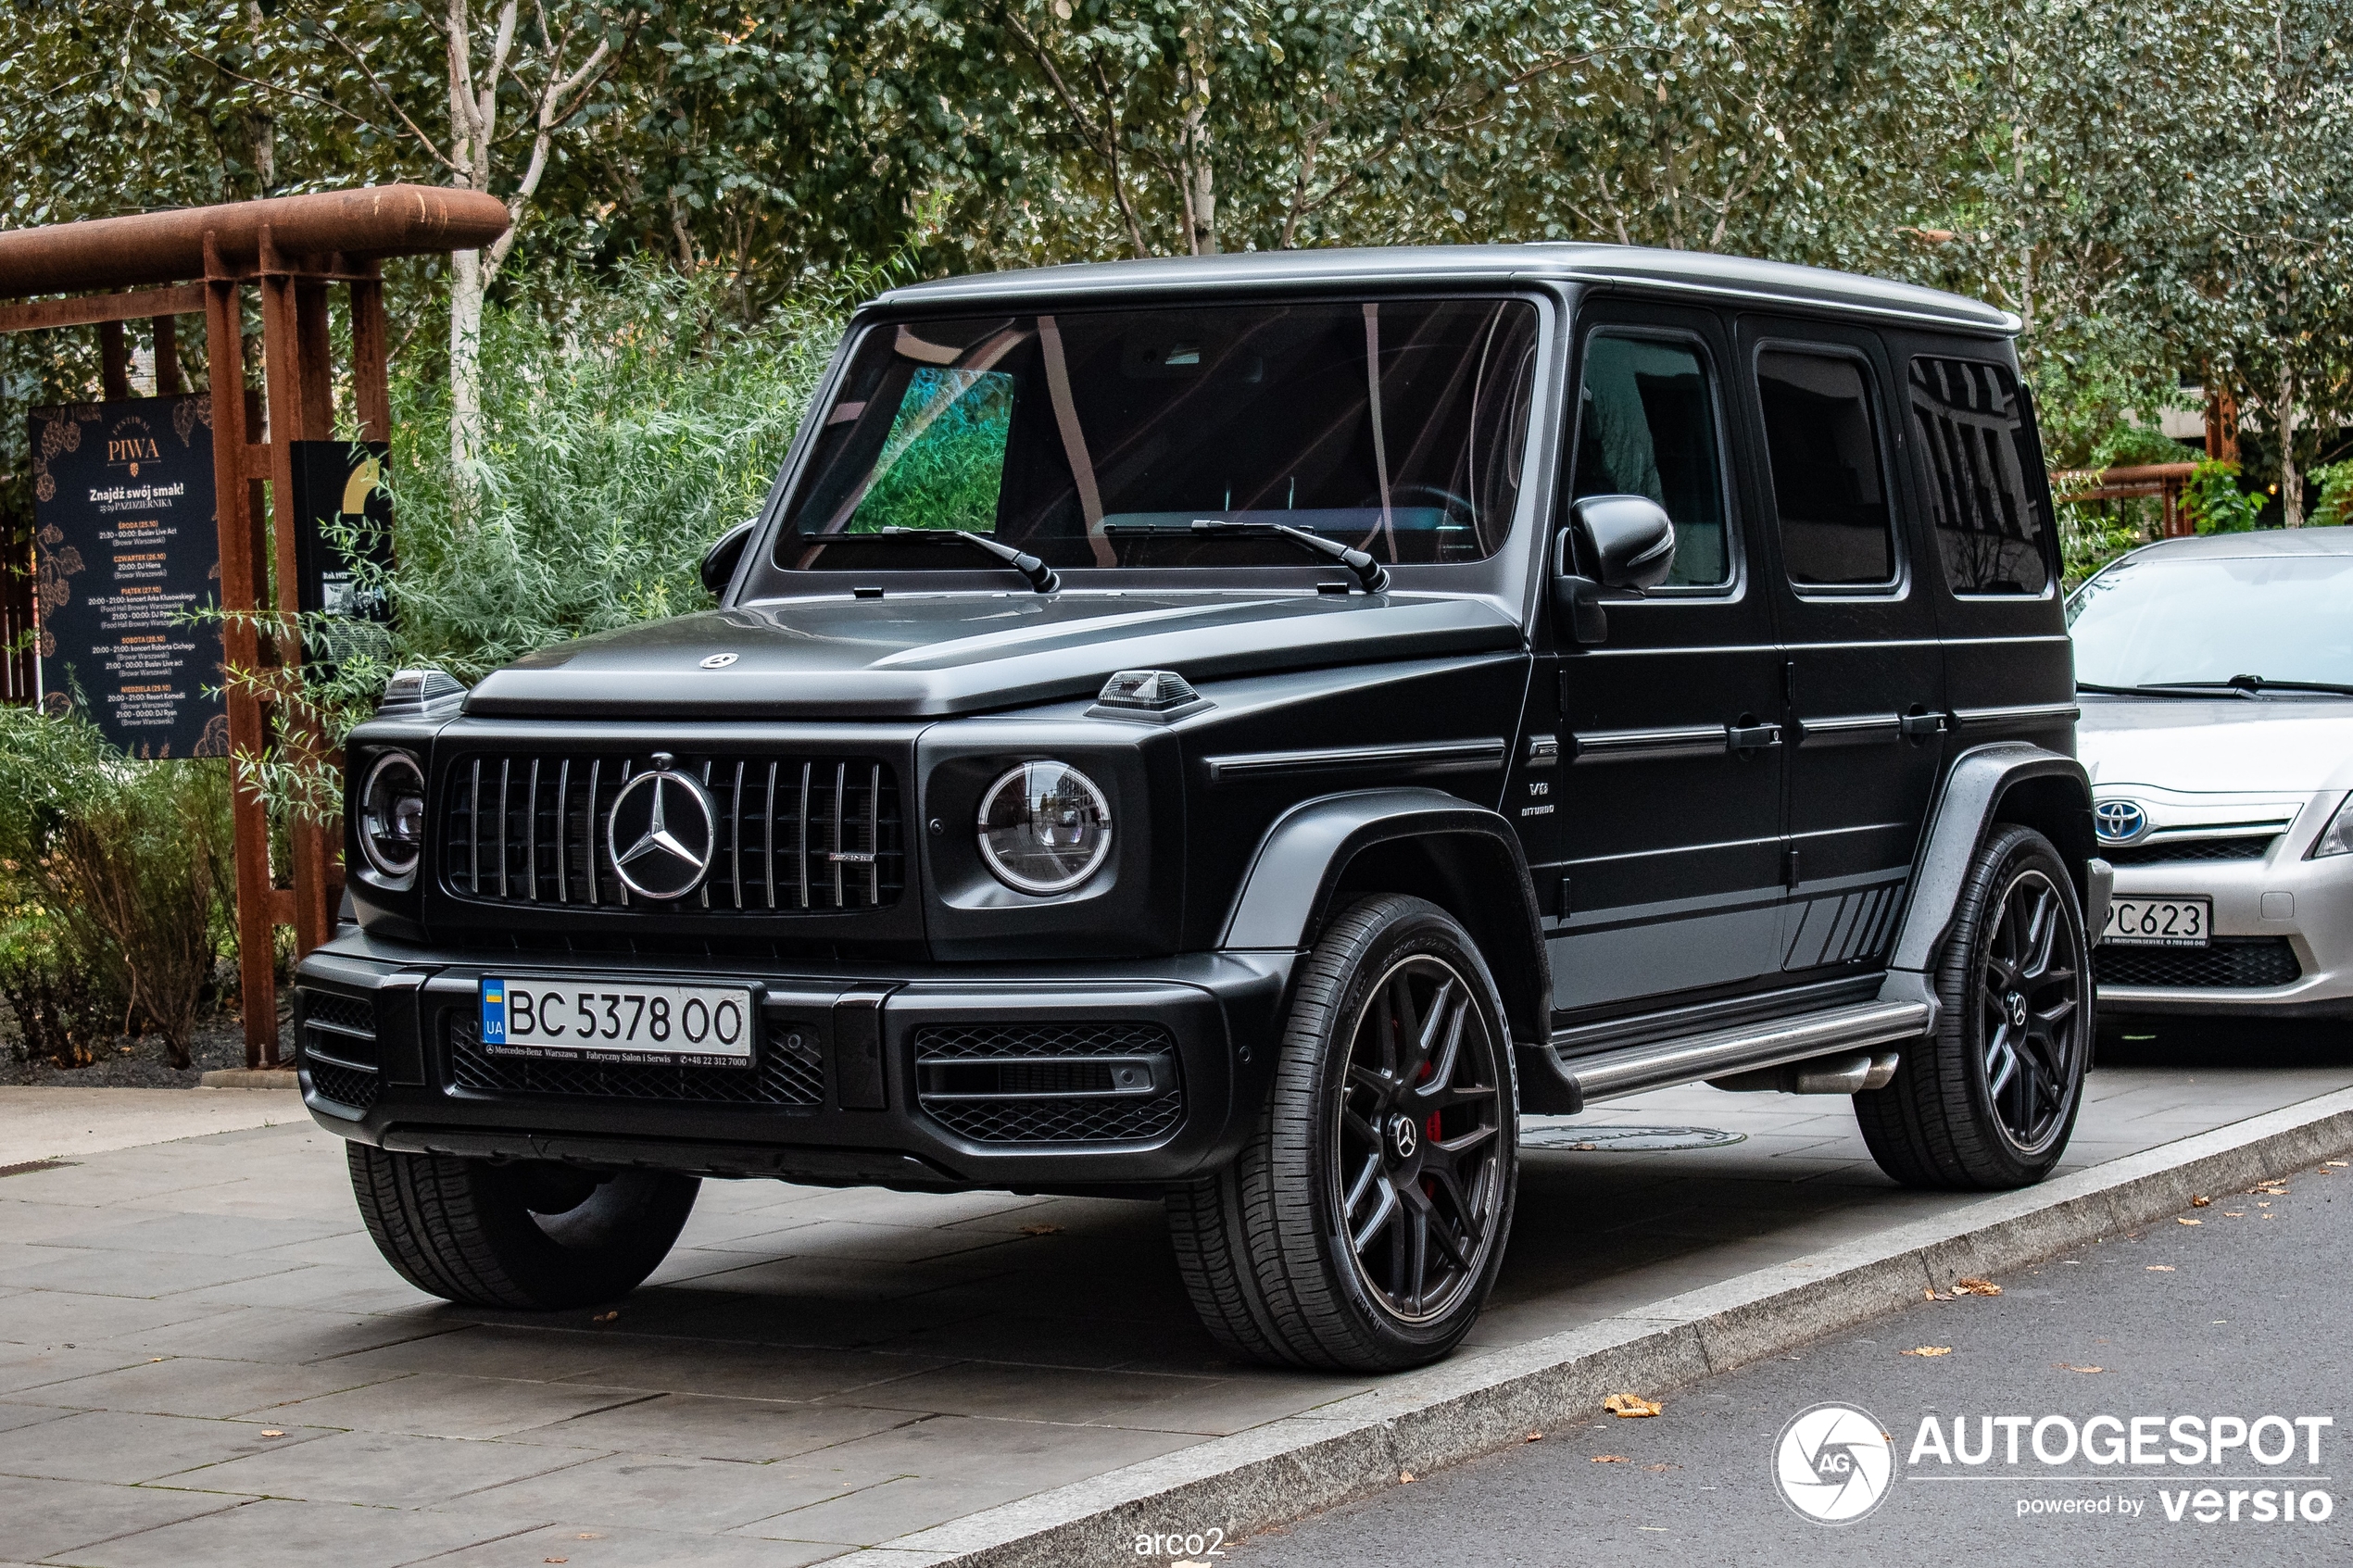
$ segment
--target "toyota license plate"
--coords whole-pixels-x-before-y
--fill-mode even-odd
[[[749,1068],[753,1065],[757,1006],[750,987],[669,985],[555,975],[515,978],[484,977],[478,985],[482,1048],[489,1055],[590,1062],[621,1062]]]
[[[2201,947],[2210,945],[2210,900],[2203,897],[2150,897],[2119,896],[2112,898],[2100,941],[2108,945]]]

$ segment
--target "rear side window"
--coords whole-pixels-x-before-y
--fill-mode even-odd
[[[2045,540],[2050,526],[2040,486],[2030,482],[2032,467],[2041,459],[2027,426],[2021,392],[2013,372],[2001,364],[1919,356],[1909,362],[1909,402],[1926,471],[1926,487],[1946,582],[1955,595],[2041,596],[2049,583]]]
[[[1642,495],[1662,505],[1676,526],[1676,554],[1667,586],[1709,587],[1728,583],[1730,572],[1715,404],[1705,367],[1695,349],[1686,344],[1596,333],[1588,341],[1582,374],[1575,493],[1578,497],[1611,494]]]
[[[1879,587],[1894,582],[1895,567],[1891,515],[1877,426],[1864,367],[1857,359],[1839,355],[1768,349],[1758,357],[1757,378],[1784,562],[1790,581],[1800,587]]]

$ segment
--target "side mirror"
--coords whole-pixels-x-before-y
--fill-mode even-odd
[[[1671,571],[1676,542],[1673,525],[1663,507],[1645,496],[1629,495],[1585,496],[1571,507],[1570,530],[1576,535],[1580,558],[1592,564],[1602,587],[1641,593],[1662,583]]]
[[[1562,632],[1579,646],[1593,646],[1607,641],[1607,620],[1603,595],[1612,591],[1640,594],[1664,581],[1672,567],[1675,541],[1672,521],[1660,505],[1641,495],[1614,495],[1585,497],[1572,505],[1569,525],[1555,537],[1552,581],[1555,612]],[[1591,563],[1598,577],[1581,575],[1579,562]]]
[[[745,548],[758,523],[758,519],[752,519],[731,528],[709,547],[698,565],[701,586],[715,596],[724,594],[735,574]]]

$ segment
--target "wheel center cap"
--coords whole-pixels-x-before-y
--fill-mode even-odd
[[[1410,1160],[1417,1151],[1420,1136],[1419,1129],[1413,1118],[1403,1113],[1396,1113],[1390,1119],[1388,1129],[1391,1158],[1399,1162]]]
[[[2015,990],[2006,994],[2003,1005],[2009,1022],[2014,1026],[2021,1027],[2027,1022],[2028,1011],[2026,1000],[2022,995]]]

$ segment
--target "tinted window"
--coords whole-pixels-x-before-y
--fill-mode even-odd
[[[1929,502],[1947,583],[1956,595],[2040,595],[2049,583],[2044,540],[2049,530],[2039,490],[2028,478],[2040,456],[2028,432],[2020,386],[2007,368],[1991,363],[1920,357],[1910,360],[1909,402],[1927,472]]]
[[[1501,546],[1516,508],[1536,350],[1538,312],[1522,300],[1459,299],[1075,311],[880,325],[861,336],[834,402],[821,414],[818,445],[777,552],[780,564],[830,570],[987,568],[976,553],[885,547],[884,529],[986,533],[1062,567],[1312,565],[1294,544],[1265,537],[1193,535],[1196,521],[1285,524],[1365,549],[1385,562],[1433,563],[1483,558]]]
[[[1793,584],[1840,586],[1885,584],[1895,577],[1891,517],[1880,454],[1880,444],[1863,366],[1849,357],[1768,350],[1758,359],[1758,387],[1786,571]]]
[[[1679,344],[1597,334],[1587,345],[1582,378],[1575,495],[1626,494],[1646,495],[1665,508],[1676,526],[1676,555],[1667,585],[1712,586],[1729,582],[1730,573],[1714,402],[1702,362],[1694,349]]]

